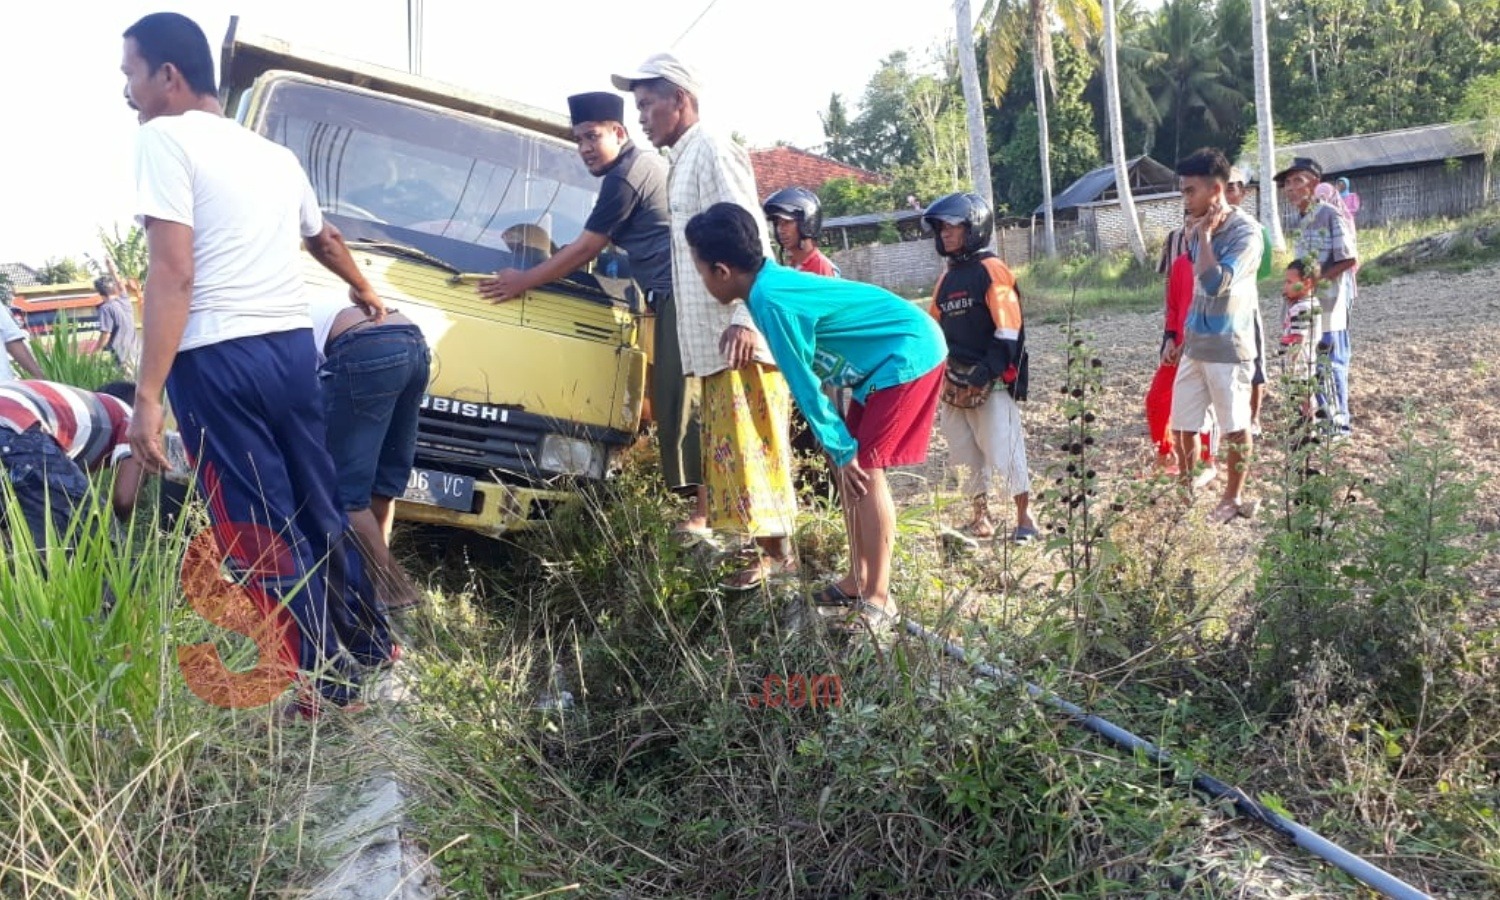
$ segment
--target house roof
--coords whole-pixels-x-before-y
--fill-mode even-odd
[[[1369,169],[1392,168],[1480,155],[1481,150],[1471,123],[1446,123],[1419,127],[1300,143],[1277,148],[1277,158],[1280,165],[1286,165],[1295,156],[1311,157],[1322,166],[1326,175],[1335,175]]]
[[[921,218],[925,210],[904,209],[900,210],[834,217],[825,220],[823,224],[825,229],[834,228],[850,228],[883,224],[885,222],[901,223]]]
[[[865,184],[884,184],[888,179],[880,174],[789,146],[781,146],[749,151],[758,190],[763,198],[787,187],[799,186],[815,191],[828,181],[837,178],[850,178]]]
[[[6,276],[13,288],[18,288],[42,284],[37,272],[28,265],[18,263],[0,263],[0,274]]]
[[[1085,204],[1118,196],[1113,163],[1093,170],[1082,176],[1053,198],[1053,213],[1081,206]],[[1132,196],[1144,193],[1159,193],[1176,189],[1176,176],[1173,170],[1148,156],[1140,156],[1126,162]],[[1032,216],[1043,215],[1046,204],[1038,204]]]

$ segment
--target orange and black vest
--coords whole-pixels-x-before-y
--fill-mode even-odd
[[[999,379],[1017,401],[1025,400],[1029,375],[1020,297],[1013,274],[996,255],[987,250],[961,260],[953,260],[934,291],[930,311],[940,324],[948,345],[950,359],[966,364],[982,366],[990,379]]]

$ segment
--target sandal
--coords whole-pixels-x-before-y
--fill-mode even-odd
[[[796,575],[797,566],[794,560],[784,560],[763,556],[757,556],[750,566],[737,572],[719,583],[719,587],[726,592],[739,593],[749,592],[761,587],[773,578],[785,575]]]
[[[859,600],[852,613],[841,621],[830,625],[831,629],[845,634],[882,633],[894,631],[900,627],[900,616],[865,600]]]
[[[1220,503],[1210,514],[1208,519],[1211,524],[1220,525],[1228,524],[1240,516],[1240,504],[1226,501]]]
[[[812,601],[815,606],[832,610],[851,608],[864,602],[862,598],[846,593],[835,581],[821,589],[812,595]]]

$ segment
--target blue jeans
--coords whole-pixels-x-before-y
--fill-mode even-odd
[[[421,332],[415,325],[395,324],[353,328],[330,341],[320,373],[328,432],[328,445],[337,474],[338,500],[347,512],[368,509],[372,495],[397,498],[404,492],[415,456],[419,408],[430,377],[430,353]]]
[[[1329,410],[1335,427],[1345,431],[1349,430],[1351,422],[1349,404],[1348,384],[1351,349],[1348,330],[1326,332],[1319,342],[1317,360],[1319,385],[1326,386],[1318,398],[1323,409]]]
[[[33,540],[34,547],[45,554],[48,549],[47,528],[50,521],[55,537],[63,549],[70,551],[77,537],[70,533],[78,512],[84,509],[90,496],[91,486],[88,476],[64,451],[54,438],[36,426],[19,433],[0,427],[0,467],[11,484],[12,490]]]

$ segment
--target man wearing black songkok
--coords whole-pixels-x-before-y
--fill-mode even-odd
[[[662,470],[669,489],[691,497],[703,480],[697,414],[698,380],[683,376],[672,293],[671,233],[667,193],[667,163],[658,153],[637,150],[623,124],[624,100],[619,94],[592,91],[567,98],[578,153],[590,173],[602,179],[599,196],[579,238],[533,268],[502,270],[479,284],[479,293],[493,302],[503,302],[585,267],[612,242],[628,253],[631,272],[656,319],[652,381],[652,410],[661,444]],[[701,509],[686,524],[701,527],[704,523]]]

